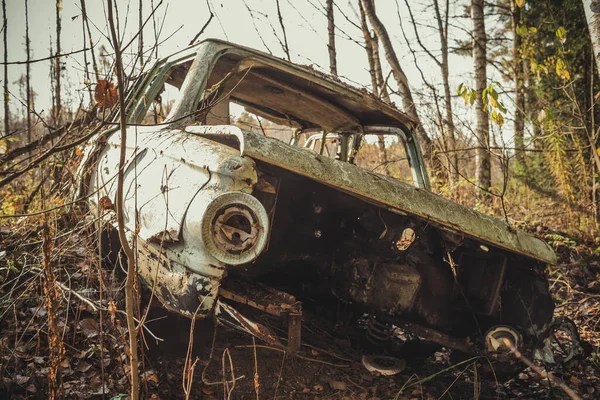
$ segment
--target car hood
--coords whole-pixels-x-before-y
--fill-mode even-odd
[[[549,245],[536,237],[516,228],[497,218],[483,214],[425,190],[370,171],[351,164],[332,159],[253,132],[244,131],[234,126],[193,126],[186,129],[189,133],[209,138],[225,135],[238,137],[240,154],[256,159],[307,177],[337,189],[362,198],[371,203],[394,212],[414,215],[452,232],[513,252],[550,264],[556,263],[556,255]]]

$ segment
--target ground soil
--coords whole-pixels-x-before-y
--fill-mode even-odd
[[[221,326],[215,328],[212,320],[200,320],[194,326],[192,352],[188,356],[191,321],[168,312],[160,307],[151,307],[143,337],[142,390],[143,398],[163,399],[186,398],[182,379],[188,364],[189,398],[214,399],[278,398],[301,399],[365,399],[566,398],[565,392],[526,366],[511,375],[495,376],[485,358],[468,359],[443,348],[424,358],[407,357],[404,371],[390,377],[368,372],[361,363],[361,357],[373,351],[353,347],[334,320],[308,312],[303,325],[303,346],[298,354],[290,354],[266,345],[246,334]],[[87,231],[73,233],[57,243],[53,253],[53,266],[59,275],[61,304],[58,316],[65,352],[60,361],[62,395],[66,398],[99,399],[124,399],[128,390],[127,339],[124,317],[119,311],[123,309],[122,281],[117,268],[98,267],[96,251]],[[21,225],[1,232],[2,247],[11,250],[3,255],[0,283],[1,308],[0,339],[0,399],[47,398],[49,364],[47,332],[47,313],[43,305],[42,275],[36,255],[37,227]],[[566,315],[575,321],[585,342],[586,354],[565,365],[538,365],[541,369],[550,371],[585,399],[600,398],[600,317],[600,256],[596,253],[597,243],[554,234],[552,242],[560,257],[560,263],[549,270],[550,285],[556,304],[556,315]],[[255,317],[285,339],[282,322],[265,315]],[[141,308],[145,311],[147,297],[142,295]],[[189,364],[195,365],[191,374]],[[521,361],[513,360],[514,367]]]

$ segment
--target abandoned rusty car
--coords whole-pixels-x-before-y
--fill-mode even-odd
[[[257,51],[218,40],[206,40],[160,61],[134,84],[126,103],[128,125],[124,209],[126,226],[139,258],[139,275],[167,309],[191,317],[226,316],[241,328],[276,346],[280,339],[239,311],[239,303],[289,320],[288,349],[299,349],[303,307],[315,302],[342,304],[356,315],[369,316],[368,335],[382,337],[394,327],[422,340],[472,353],[495,350],[501,337],[515,345],[533,348],[551,324],[554,306],[545,274],[546,264],[556,263],[555,253],[546,243],[498,219],[474,211],[432,193],[412,118],[388,104],[328,76]],[[115,225],[114,212],[101,204],[106,197],[114,204],[121,132],[114,127],[88,142],[81,168],[86,174],[79,189],[89,196],[91,209]],[[234,111],[245,118],[231,118]]]

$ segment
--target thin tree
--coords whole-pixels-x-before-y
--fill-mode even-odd
[[[276,0],[277,11],[278,15],[279,22],[282,29],[284,42],[284,50],[286,54],[288,61],[291,61],[289,50],[289,48],[287,38],[285,27],[282,16],[280,7],[280,3],[279,0]]]
[[[600,6],[597,0],[582,0],[583,4],[593,49],[594,55],[596,61],[596,65],[599,75],[600,73]]]
[[[363,6],[361,0],[359,0],[359,5],[361,24],[361,28],[365,42],[365,46],[369,68],[369,72],[371,80],[372,91],[375,96],[379,97],[379,88],[375,69],[376,69],[374,57],[373,43],[373,39],[369,31]]]
[[[459,173],[458,168],[458,155],[456,151],[456,138],[449,78],[449,52],[448,37],[449,15],[450,6],[449,0],[445,0],[444,15],[439,4],[439,0],[433,0],[433,5],[439,38],[440,46],[440,56],[434,55],[422,42],[417,28],[417,24],[413,15],[409,1],[405,0],[418,44],[423,50],[436,64],[440,69],[444,91],[445,116],[443,118],[440,110],[438,113],[439,125],[441,131],[444,149],[447,153],[448,169],[448,175],[450,182],[455,184],[458,180]],[[437,106],[437,91],[433,90]]]
[[[456,138],[451,95],[449,77],[449,54],[448,37],[449,15],[450,5],[448,0],[446,0],[444,15],[442,16],[440,9],[438,0],[434,0],[434,5],[440,40],[441,50],[441,55],[440,70],[441,68],[445,100],[445,125],[447,129],[445,131],[449,149],[453,154],[449,156],[450,164],[450,181],[455,184],[458,182],[458,154],[454,151],[456,148]]]
[[[31,53],[30,48],[29,25],[29,17],[28,6],[29,0],[25,0],[25,24],[26,58],[26,97],[27,133],[27,144],[31,143],[31,128],[32,130],[31,117],[32,101],[30,79],[31,81],[30,68]]]
[[[432,142],[422,126],[407,78],[400,65],[399,61],[391,43],[389,35],[386,29],[377,16],[375,12],[372,0],[360,0],[366,16],[382,44],[384,49],[386,59],[391,67],[392,73],[397,84],[399,93],[402,99],[403,110],[416,121],[416,133],[421,145],[425,157],[432,160],[434,173],[439,172],[440,168],[439,158],[432,153]]]
[[[389,104],[391,100],[383,83],[383,74],[382,74],[378,48],[378,40],[376,35],[371,35],[367,24],[366,17],[362,4],[359,0],[359,5],[361,24],[361,29],[365,43],[365,50],[366,50],[372,87],[372,91],[375,96],[379,97]],[[377,144],[379,152],[379,159],[380,163],[384,168],[386,175],[391,175],[389,159],[385,145],[385,141],[384,137],[379,135]]]
[[[61,99],[61,62],[60,58],[61,50],[61,20],[62,0],[56,0],[56,47],[54,72],[55,86],[55,108],[54,119],[56,125],[60,125],[62,104]]]
[[[143,4],[144,0],[139,0],[138,11],[138,22],[139,26],[138,35],[138,56],[141,69],[142,68],[143,68],[144,63],[143,58],[143,27],[144,23],[143,18]]]
[[[4,135],[8,135],[10,130],[10,117],[9,102],[8,79],[8,57],[7,34],[8,26],[7,19],[6,0],[2,0],[3,20],[3,40],[4,50],[3,54],[4,66],[3,64],[4,70],[3,95],[4,107]]]
[[[337,77],[336,47],[335,42],[335,28],[334,19],[333,0],[326,0],[326,10],[328,25],[328,51],[329,55],[330,71],[332,75]]]
[[[126,152],[127,134],[126,117],[124,104],[125,88],[125,75],[123,69],[123,64],[121,51],[121,47],[116,30],[113,12],[113,0],[107,0],[108,16],[108,22],[110,30],[111,40],[115,55],[115,65],[119,98],[119,108],[120,106],[119,119],[121,136],[120,141],[120,150],[119,167],[117,179],[116,210],[117,214],[118,234],[122,248],[126,256],[128,267],[125,287],[126,303],[127,324],[129,336],[130,356],[130,380],[131,384],[130,397],[133,400],[137,400],[139,396],[138,355],[137,331],[134,318],[134,286],[136,270],[135,256],[129,243],[125,231],[123,187],[124,176],[123,167],[125,164]]]
[[[94,97],[92,90],[88,59],[87,54],[87,50],[86,51],[83,52],[84,62],[84,68],[85,84],[87,87],[91,105],[93,103]],[[82,13],[81,23],[82,21],[82,27],[83,49],[87,49],[87,39],[86,30],[85,19],[82,15],[85,15],[84,8],[84,4],[83,0],[82,1],[82,7],[81,5]],[[91,42],[90,45],[91,48]]]
[[[521,166],[525,167],[524,142],[525,108],[524,65],[522,55],[522,38],[517,29],[521,22],[521,10],[519,5],[516,0],[511,0],[511,25],[513,37],[512,49],[513,65],[513,71],[515,82],[514,92],[515,96],[514,138],[516,157],[517,161]]]
[[[491,158],[489,150],[489,117],[484,105],[483,98],[483,92],[487,85],[487,74],[486,70],[487,62],[486,48],[487,40],[484,18],[484,0],[472,0],[471,7],[471,15],[473,26],[473,52],[474,72],[475,88],[477,96],[475,104],[475,113],[476,121],[475,136],[479,143],[476,152],[476,183],[481,189],[488,190],[491,186]]]
[[[89,24],[89,22],[86,9],[86,5],[85,0],[80,0],[82,12],[82,18],[85,25],[87,31],[88,41],[90,45],[90,52],[92,60],[92,65],[94,72],[96,81],[100,80],[99,70],[95,55],[94,49],[94,45]]]
[[[598,0],[582,0],[586,17],[595,60],[598,72],[600,75],[600,4],[598,4]],[[600,172],[600,157],[597,151],[591,151],[598,171]],[[588,139],[592,149],[596,147],[595,139],[592,135],[588,134]]]

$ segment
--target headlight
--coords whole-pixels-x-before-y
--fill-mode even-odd
[[[238,265],[250,262],[258,257],[263,250],[267,242],[269,226],[268,216],[262,204],[254,197],[248,194],[240,192],[230,192],[221,195],[213,200],[207,207],[202,222],[202,239],[208,252],[218,260],[228,265]]]

